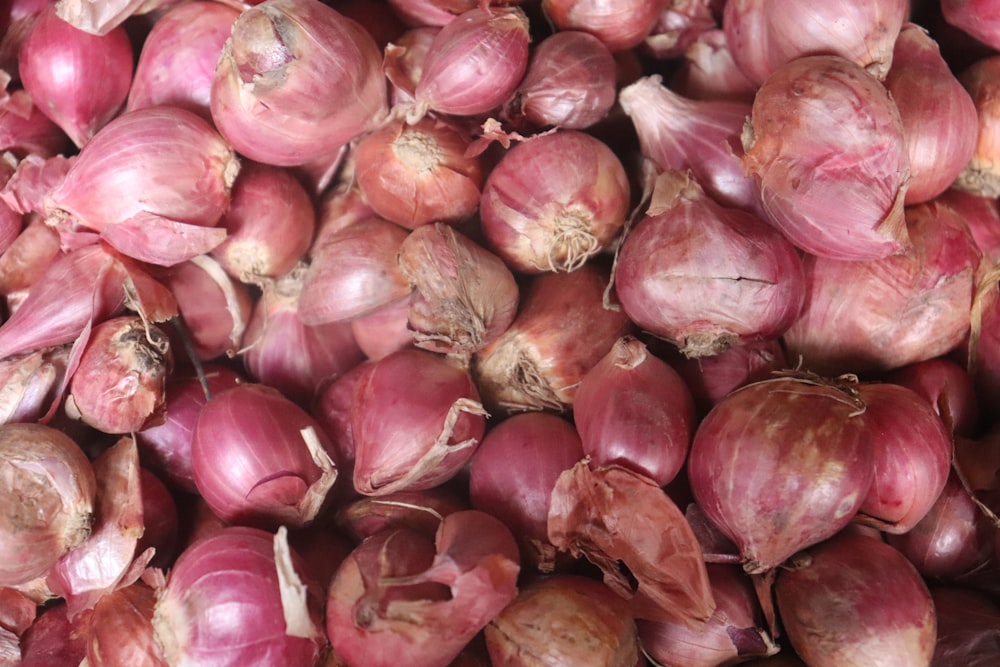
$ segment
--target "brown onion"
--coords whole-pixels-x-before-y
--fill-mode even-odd
[[[603,2],[592,0],[542,0],[542,9],[546,17],[558,31],[577,30],[587,32],[596,36],[613,52],[628,50],[641,44],[651,32],[659,17],[664,3],[654,0],[618,0],[614,2]]]
[[[977,111],[978,123],[978,131],[975,149],[969,162],[958,176],[954,185],[959,189],[983,196],[996,197],[1000,194],[1000,117],[998,86],[996,72],[1000,65],[1000,55],[992,55],[979,59],[959,73],[959,79],[970,95]]]
[[[775,585],[777,606],[791,644],[810,667],[868,667],[900,665],[930,665],[936,637],[936,620],[933,602],[927,587],[913,566],[897,551],[877,538],[848,531],[812,548],[792,561],[778,573]]]
[[[482,229],[490,247],[514,270],[526,273],[575,270],[590,258],[610,246],[624,226],[630,203],[630,187],[623,164],[608,145],[588,134],[574,130],[559,130],[516,145],[506,153],[492,170],[485,184],[480,202]]]
[[[0,585],[7,586],[22,584],[44,574],[69,550],[83,543],[90,534],[97,487],[93,468],[79,445],[62,432],[39,424],[0,424],[0,448],[2,452],[0,472],[0,492],[3,511],[1,528],[3,556],[0,562]]]
[[[601,359],[621,336],[631,332],[632,324],[622,312],[605,308],[603,304],[604,288],[608,281],[608,270],[592,261],[571,273],[545,273],[533,277],[522,293],[520,309],[511,326],[496,340],[473,357],[472,371],[485,405],[492,414],[511,413],[527,410],[548,410],[560,412],[571,409],[577,386],[583,375]]]
[[[700,423],[693,441],[687,467],[692,490],[701,509],[722,532],[736,543],[744,560],[745,571],[759,574],[776,567],[800,550],[834,535],[850,522],[866,498],[874,473],[863,404],[857,397],[856,388],[811,376],[774,378],[743,386],[719,402]]]
[[[804,56],[781,66],[764,81],[755,97],[750,120],[743,133],[744,167],[760,186],[763,208],[770,220],[799,248],[820,256],[841,259],[868,259],[885,257],[903,249],[907,243],[903,206],[909,171],[905,134],[899,111],[883,85],[861,67],[839,56]]]
[[[973,238],[954,210],[933,201],[906,208],[906,218],[911,245],[906,251],[877,260],[842,261],[828,257],[809,256],[804,261],[808,290],[801,314],[784,335],[790,359],[802,358],[807,369],[828,374],[882,371],[943,355],[960,344],[969,330],[975,277],[981,256]]]
[[[360,25],[317,0],[267,0],[240,13],[218,61],[211,93],[211,113],[217,127],[237,151],[253,160],[279,166],[301,165],[332,153],[382,120],[386,112],[386,90],[378,45]]]

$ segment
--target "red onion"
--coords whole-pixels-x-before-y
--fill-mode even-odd
[[[409,104],[414,103],[414,91],[422,75],[425,60],[439,28],[434,26],[425,25],[409,29],[385,47],[383,67],[387,78],[391,84],[390,101],[392,105]]]
[[[486,642],[493,667],[530,667],[534,665],[574,665],[578,667],[636,667],[639,654],[636,625],[626,603],[607,587],[599,582],[578,575],[559,575],[536,581],[522,589],[516,599],[491,620],[485,631]]]
[[[491,248],[514,270],[527,273],[576,270],[591,257],[610,246],[624,226],[630,203],[630,188],[624,166],[608,145],[588,134],[574,130],[561,130],[533,138],[510,149],[492,170],[483,189],[480,207],[482,230]]]
[[[712,616],[715,606],[700,544],[680,509],[655,482],[639,474],[618,466],[591,469],[586,460],[561,474],[552,493],[548,521],[548,536],[553,545],[576,556],[582,555],[599,567],[608,586],[628,601],[635,618],[675,621],[697,627]]]
[[[708,564],[707,569],[713,597],[717,605],[713,614],[703,626],[694,629],[683,624],[638,620],[637,625],[641,646],[645,652],[660,664],[682,667],[713,667],[729,663],[744,662],[752,657],[763,657],[777,653],[779,648],[766,630],[763,616],[750,578],[734,565]]]
[[[954,445],[954,464],[956,471],[961,473],[962,482],[971,492],[992,491],[1000,488],[1000,423],[994,423],[975,438],[963,437],[956,437]]]
[[[879,260],[841,261],[826,257],[805,257],[804,262],[808,291],[801,315],[784,336],[790,359],[802,358],[807,368],[825,374],[886,370],[943,355],[959,345],[969,330],[974,280],[980,257],[973,239],[954,210],[933,201],[906,208],[906,218],[911,245],[906,251]]]
[[[57,154],[67,152],[71,142],[62,129],[48,118],[33,101],[25,90],[14,90],[5,101],[0,94],[0,150],[9,151],[20,159],[32,154],[44,157],[51,157]]]
[[[298,303],[302,282],[303,269],[299,268],[264,287],[262,296],[256,304],[243,336],[243,362],[250,376],[259,382],[276,388],[289,398],[303,406],[308,406],[321,386],[342,374],[362,361],[363,355],[354,339],[350,325],[346,322],[336,322],[314,326],[304,325],[298,315]]]
[[[579,30],[595,35],[612,51],[624,51],[640,45],[649,35],[655,26],[665,3],[658,0],[618,0],[614,2],[604,2],[593,0],[542,0],[542,9],[546,17],[557,30]]]
[[[388,122],[359,140],[354,153],[356,182],[363,196],[376,214],[390,221],[411,229],[434,222],[456,224],[470,217],[478,207],[484,172],[479,157],[466,155],[470,141],[458,125],[434,118],[424,118],[411,125],[400,119]]]
[[[574,403],[575,426],[580,434],[584,452],[594,466],[617,465],[646,476],[661,486],[666,486],[675,478],[686,460],[695,425],[694,403],[690,392],[681,377],[665,362],[652,354],[642,342],[629,335],[618,340],[610,351],[584,375],[578,387]]]
[[[433,667],[447,664],[517,595],[518,555],[513,536],[503,524],[486,513],[470,510],[449,514],[441,522],[434,539],[406,529],[385,530],[365,540],[341,565],[327,593],[326,629],[334,651],[349,664],[370,667],[397,666],[401,655],[411,667]]]
[[[996,49],[1000,49],[1000,12],[995,4],[986,0],[941,0],[940,6],[943,17],[949,24],[960,29],[965,33],[984,43]]]
[[[865,499],[873,479],[874,469],[863,405],[852,385],[841,386],[817,376],[772,378],[739,388],[717,404],[697,427],[687,466],[692,490],[701,509],[722,532],[736,543],[744,560],[744,569],[753,575],[776,567],[800,550],[834,535],[851,521]]]
[[[350,319],[372,313],[380,307],[407,296],[410,290],[408,283],[398,268],[396,259],[400,245],[408,233],[404,228],[377,217],[369,217],[348,225],[341,229],[320,230],[311,252],[311,261],[305,275],[299,302],[299,316],[304,324],[313,325]]]
[[[775,584],[777,606],[791,644],[810,667],[868,667],[898,665],[930,665],[936,637],[936,618],[930,593],[914,567],[896,550],[878,539],[857,533],[845,532],[809,550],[779,571]]]
[[[172,3],[176,0],[106,0],[102,2],[61,0],[55,6],[61,18],[81,30],[97,35],[105,34],[120,25],[132,16],[145,14]]]
[[[216,515],[228,523],[267,526],[281,524],[298,527],[310,523],[317,515],[337,477],[337,470],[330,456],[332,446],[316,421],[307,413],[277,391],[264,385],[247,383],[238,385],[214,395],[201,410],[194,428],[191,456],[196,487]]]
[[[816,55],[836,55],[851,61],[878,79],[884,79],[893,61],[893,45],[910,8],[907,0],[850,0],[818,6],[782,2],[778,0],[732,0],[725,5],[722,23],[735,61],[748,76],[759,84],[784,64],[798,57]]]
[[[243,11],[233,24],[232,33],[221,52],[211,93],[211,113],[217,127],[238,152],[253,160],[279,166],[302,165],[329,154],[376,125],[386,113],[387,96],[378,45],[362,27],[318,0],[268,0]]]
[[[291,531],[288,538],[290,547],[302,557],[305,578],[311,579],[326,590],[339,566],[347,558],[355,544],[333,526],[315,523],[309,526]]]
[[[60,389],[65,381],[71,352],[69,344],[11,356],[0,360],[0,423],[25,423],[38,421],[52,409],[52,404],[60,398]]]
[[[118,27],[101,36],[96,36],[75,28],[58,16],[54,6],[39,14],[20,49],[19,71],[24,87],[42,112],[60,126],[78,147],[88,143],[95,133],[117,115],[126,101],[133,75],[133,51],[124,27]]]
[[[793,322],[801,309],[806,287],[798,252],[783,236],[758,217],[738,209],[724,208],[708,197],[688,173],[669,171],[659,175],[645,217],[632,229],[621,246],[615,271],[615,286],[624,311],[640,328],[676,344],[687,357],[710,356],[745,340],[779,337]]]
[[[126,106],[128,111],[154,106],[171,106],[183,108],[198,114],[207,120],[211,120],[210,97],[215,68],[232,26],[240,12],[237,8],[217,2],[193,1],[178,4],[167,9],[156,20],[142,44]]]
[[[580,437],[570,422],[559,416],[546,413],[529,412],[515,415],[502,420],[487,433],[473,457],[469,467],[469,494],[473,507],[488,512],[502,521],[511,529],[518,540],[524,564],[544,572],[550,572],[567,559],[563,557],[557,558],[557,549],[549,542],[548,521],[552,492],[562,472],[571,468],[584,457]]]
[[[728,100],[747,103],[752,103],[757,87],[738,67],[732,57],[724,30],[714,29],[703,32],[684,52],[684,59],[671,81],[671,88],[680,95],[697,100]]]
[[[17,637],[21,636],[32,624],[38,616],[39,609],[37,603],[25,594],[13,588],[1,587],[0,593],[0,634],[6,631]],[[21,657],[19,649],[17,657]]]
[[[105,433],[123,434],[141,430],[146,423],[159,418],[164,402],[164,387],[167,375],[172,371],[173,357],[166,334],[154,325],[145,324],[138,316],[123,316],[95,324],[70,381],[65,408],[70,415]]]
[[[716,17],[713,12],[713,4],[718,4],[716,0],[672,0],[662,6],[656,23],[652,28],[649,35],[644,41],[643,46],[654,58],[663,60],[682,56],[689,47],[693,43],[703,34],[718,27]]]
[[[498,338],[511,324],[516,314],[519,301],[519,289],[513,275],[500,258],[447,225],[438,223],[414,230],[401,244],[398,258],[400,268],[414,289],[408,304],[407,321],[416,346],[466,359]]]
[[[589,33],[575,30],[562,30],[545,37],[532,48],[527,69],[511,100],[504,106],[504,114],[518,126],[525,125],[529,128],[555,127],[581,130],[594,125],[607,116],[616,99],[616,67],[614,58],[603,42]]]
[[[239,349],[247,323],[252,313],[253,303],[249,288],[229,276],[217,262],[209,256],[202,255],[171,267],[164,277],[164,281],[177,299],[179,311],[188,329],[194,349],[199,359],[210,360],[225,355],[233,355]],[[179,345],[174,343],[173,348],[179,349]]]
[[[38,15],[51,4],[51,0],[12,0],[4,6],[3,12],[0,16],[0,69],[5,70],[15,82],[18,77],[18,54],[21,45]]]
[[[229,527],[198,541],[183,552],[171,570],[164,589],[158,595],[153,617],[154,636],[161,647],[167,664],[209,664],[234,667],[253,663],[305,667],[315,665],[323,646],[321,607],[324,593],[314,583],[300,580],[301,560],[288,547],[280,532],[277,538],[259,529],[244,527]],[[216,622],[225,617],[226,623]]]
[[[17,309],[23,301],[31,287],[44,273],[60,253],[59,235],[57,231],[44,223],[39,216],[30,216],[27,223],[10,246],[0,256],[0,293],[5,298],[8,314]]]
[[[871,488],[859,511],[859,521],[889,533],[907,533],[928,512],[944,488],[951,467],[952,453],[951,434],[931,405],[913,390],[891,383],[864,383],[858,386],[859,397],[866,405],[865,419],[870,429],[875,472]]]
[[[940,203],[954,209],[963,219],[983,255],[981,271],[1000,264],[1000,204],[996,197],[980,196],[951,187],[935,199]]]
[[[473,116],[488,112],[504,103],[514,91],[524,76],[529,56],[529,28],[527,16],[519,7],[489,7],[471,9],[462,13],[442,28],[435,37],[426,57],[421,75],[414,92],[416,106],[409,112],[410,120],[421,117],[428,111],[454,115]]]
[[[343,483],[336,485],[332,492],[336,499],[346,498],[353,499],[359,496],[353,485],[353,473],[355,462],[355,450],[352,421],[352,408],[355,389],[359,380],[373,361],[364,361],[342,375],[323,389],[312,408],[312,414],[328,437],[334,449],[331,455],[337,463],[339,476],[344,480],[351,480],[351,483]]]
[[[69,158],[59,155],[48,158],[30,154],[17,162],[15,170],[7,179],[0,193],[0,197],[12,211],[23,214],[41,214],[47,216],[49,212],[46,200],[50,192],[64,181],[71,166],[76,161],[76,155]],[[63,233],[66,222],[51,220],[49,222],[65,239],[68,235]],[[3,159],[5,166],[16,163],[10,155],[5,155]],[[67,247],[80,244],[66,243]]]
[[[890,371],[885,377],[886,381],[909,388],[929,401],[948,429],[958,436],[971,436],[978,430],[979,412],[973,381],[967,370],[957,363],[947,358],[935,358],[907,365]]]
[[[997,197],[1000,193],[1000,175],[997,170],[1000,163],[1000,113],[997,77],[997,71],[1000,66],[1000,55],[992,55],[980,59],[959,73],[959,79],[970,95],[977,111],[978,123],[978,131],[975,149],[970,160],[959,175],[954,185],[959,189],[982,196]]]
[[[65,179],[48,197],[50,216],[68,218],[94,231],[103,232],[133,220],[139,223],[138,231],[155,220],[182,235],[173,241],[180,251],[185,250],[186,239],[199,233],[195,227],[213,227],[230,204],[230,188],[238,172],[239,164],[231,149],[206,121],[191,112],[171,107],[154,107],[122,114],[105,126],[86,146],[72,164]],[[174,248],[147,248],[151,252],[165,252]]]
[[[65,604],[57,604],[43,611],[34,623],[21,638],[21,661],[17,664],[21,667],[59,667],[79,664],[86,656],[85,639],[73,633],[75,626],[68,620]]]
[[[498,339],[474,356],[472,370],[487,409],[493,414],[510,413],[526,410],[566,411],[572,407],[577,385],[588,370],[598,362],[621,336],[631,332],[632,324],[622,312],[603,307],[604,288],[608,281],[608,270],[592,261],[570,273],[545,273],[533,277],[522,293],[520,309],[513,323]]]
[[[191,451],[194,426],[200,409],[209,400],[198,376],[192,371],[178,371],[168,376],[165,390],[166,398],[162,423],[148,426],[135,434],[143,461],[159,473],[173,486],[188,492],[196,492],[191,462]],[[203,371],[208,394],[214,395],[243,381],[241,376],[229,368],[214,363],[204,364]]]
[[[951,586],[940,586],[930,588],[937,616],[937,636],[932,663],[936,667],[987,667],[1000,660],[1000,609],[991,598],[979,591]]]
[[[349,323],[352,334],[359,348],[368,359],[377,360],[403,348],[413,345],[414,338],[408,322],[411,298],[403,298],[384,305],[369,314],[352,319]]]
[[[145,583],[136,583],[111,593],[100,600],[82,624],[87,648],[86,664],[90,667],[167,667],[161,650],[154,640],[152,621],[157,593]]]
[[[382,531],[401,529],[414,530],[432,539],[443,518],[455,512],[470,509],[464,502],[442,487],[419,491],[402,491],[379,497],[362,497],[344,506],[336,514],[336,523],[358,543]]]
[[[290,272],[304,256],[312,243],[316,225],[316,214],[311,198],[302,184],[290,171],[266,165],[245,161],[234,184],[231,197],[231,206],[220,222],[227,232],[227,238],[210,252],[229,274],[243,282],[254,282],[264,278],[276,278]]]
[[[35,424],[0,424],[0,462],[0,498],[5,511],[0,530],[2,550],[0,561],[0,586],[18,585],[43,575],[69,550],[83,543],[90,534],[97,488],[93,468],[80,447],[65,434],[51,427]]]
[[[673,170],[691,170],[699,184],[708,193],[724,205],[751,210],[760,209],[760,197],[757,185],[746,176],[740,157],[739,137],[751,108],[747,103],[733,101],[687,100],[664,86],[659,74],[641,78],[621,89],[618,100],[635,127],[643,155],[653,161],[658,171]]]
[[[941,55],[937,44],[923,28],[913,23],[904,26],[895,43],[892,66],[885,79],[885,86],[899,109],[908,150],[911,178],[906,190],[905,204],[909,205],[933,199],[952,184],[972,158],[978,132],[977,110],[968,93],[952,72]]]
[[[150,563],[151,567],[167,568],[174,561],[179,543],[179,522],[177,505],[170,490],[157,476],[143,466],[139,471],[139,478],[142,502],[143,526],[143,533],[136,546],[135,553],[140,554],[151,548],[155,550]]]
[[[358,379],[352,406],[352,429],[355,451],[354,487],[360,494],[381,495],[403,490],[421,490],[436,486],[455,476],[471,457],[484,434],[486,413],[479,401],[479,395],[468,371],[438,355],[413,348],[407,348],[389,355],[367,367]],[[392,411],[385,411],[385,405],[393,405]]]
[[[811,254],[840,259],[871,259],[889,256],[906,247],[907,238],[902,209],[909,175],[906,139],[898,109],[883,85],[859,66],[838,56],[805,56],[779,67],[761,86],[754,100],[751,117],[743,133],[744,167],[760,186],[763,208],[770,219],[795,245]]]
[[[443,6],[439,0],[386,0],[396,15],[407,25],[421,27],[440,27],[454,19],[456,15]]]

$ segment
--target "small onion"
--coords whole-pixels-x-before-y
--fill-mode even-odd
[[[958,74],[959,79],[971,97],[976,109],[978,120],[978,131],[975,149],[969,162],[958,176],[954,185],[961,190],[982,196],[997,197],[1000,193],[1000,110],[997,77],[996,73],[1000,65],[1000,55],[993,55],[979,59]]]
[[[506,153],[491,171],[482,192],[480,211],[483,232],[490,247],[514,270],[526,273],[575,270],[591,257],[609,247],[624,226],[630,201],[630,187],[624,166],[607,144],[583,132],[572,130],[560,130],[519,144]]]
[[[792,646],[810,667],[865,667],[930,664],[936,637],[936,620],[933,602],[926,585],[912,565],[895,549],[876,538],[857,533],[845,532],[813,548],[791,562],[778,573],[775,585],[777,607]]]
[[[0,392],[0,423],[23,423],[39,421],[52,407],[52,403],[59,399],[59,390],[65,383],[71,351],[69,344],[11,356],[0,360],[0,384],[3,388]]]
[[[905,134],[898,109],[881,82],[857,65],[839,56],[804,56],[781,66],[764,81],[755,97],[750,120],[743,133],[744,167],[760,185],[763,208],[771,221],[799,248],[820,256],[842,259],[870,259],[888,256],[903,249],[907,242],[903,206],[909,171]]]
[[[986,44],[993,48],[1000,49],[1000,13],[995,5],[988,0],[941,0],[940,7],[945,21],[949,24],[960,29],[965,33]]]
[[[168,667],[160,648],[154,640],[152,621],[157,593],[145,583],[135,583],[110,593],[99,601],[83,623],[82,632],[86,638],[86,664],[90,667]]]
[[[352,408],[355,388],[362,375],[373,362],[370,360],[362,362],[343,374],[323,389],[312,407],[311,413],[328,437],[333,448],[331,456],[337,463],[339,476],[346,480],[353,480],[353,473],[355,462],[355,450],[352,421]],[[342,483],[334,487],[332,493],[336,500],[354,499],[359,495],[354,488],[353,483]]]
[[[74,633],[75,625],[68,619],[66,604],[55,604],[41,613],[37,619],[21,638],[21,661],[17,663],[20,667],[53,667],[53,665],[78,665],[86,656],[85,638]]]
[[[681,95],[693,99],[705,100],[714,99],[752,103],[757,87],[738,67],[732,57],[724,31],[719,29],[705,31],[684,51],[684,59],[671,81],[671,88]]]
[[[955,435],[969,437],[978,431],[979,411],[973,380],[967,370],[959,364],[947,358],[935,358],[903,366],[886,373],[886,381],[912,389],[928,401],[945,424]]]
[[[0,150],[9,152],[16,157],[23,158],[33,154],[46,158],[68,152],[71,142],[65,133],[40,110],[27,92],[22,89],[9,92],[6,97],[0,94]]]
[[[378,360],[396,351],[414,344],[414,337],[408,322],[411,298],[404,298],[385,304],[369,314],[357,317],[349,321],[351,331],[358,346],[366,357],[371,360]]]
[[[385,75],[391,84],[390,100],[393,105],[414,103],[413,97],[416,86],[422,75],[425,60],[439,28],[431,25],[423,25],[409,29],[385,47],[384,62]]]
[[[142,503],[143,525],[143,533],[136,546],[135,554],[141,554],[150,548],[154,549],[153,557],[150,561],[150,567],[166,568],[174,561],[179,546],[180,530],[177,504],[170,489],[149,469],[142,467],[139,471],[139,477]]]
[[[402,491],[379,497],[362,497],[343,506],[336,514],[336,524],[357,543],[380,532],[402,528],[415,531],[432,538],[437,531],[443,518],[455,512],[470,509],[462,500],[442,487],[419,491]]]
[[[683,55],[689,47],[693,43],[704,33],[718,27],[713,5],[718,4],[717,0],[679,0],[666,3],[662,7],[656,23],[643,43],[643,48],[659,60],[674,58]]]
[[[850,523],[867,496],[874,474],[873,455],[869,446],[863,405],[851,385],[842,386],[814,376],[774,378],[743,386],[718,403],[697,427],[688,462],[688,473],[695,500],[714,525],[735,542],[743,557],[745,570],[752,574],[773,569],[800,550],[832,536]]]
[[[596,36],[613,52],[624,51],[640,45],[651,33],[660,15],[664,3],[657,0],[616,0],[612,2],[604,2],[592,0],[542,0],[542,10],[547,18],[558,31],[577,30],[587,32]]]

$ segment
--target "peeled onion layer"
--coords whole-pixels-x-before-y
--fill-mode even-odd
[[[227,233],[224,228],[207,227],[179,222],[153,214],[142,212],[126,220],[105,226],[100,235],[104,241],[127,256],[151,264],[162,266],[172,266],[212,251],[226,239]]]
[[[641,475],[615,465],[592,469],[587,461],[582,461],[560,475],[552,494],[548,520],[549,539],[556,547],[587,558],[602,570],[606,584],[629,602],[636,618],[673,621],[696,627],[712,615],[715,605],[700,545],[684,515],[656,483]],[[631,572],[631,581],[622,571]]]

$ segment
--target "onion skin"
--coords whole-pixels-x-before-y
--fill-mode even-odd
[[[849,385],[843,389],[818,377],[778,377],[742,387],[718,403],[701,422],[696,431],[688,461],[688,475],[695,500],[714,525],[738,545],[747,573],[762,573],[776,567],[798,551],[834,535],[849,524],[864,501],[874,477],[873,456],[869,446],[863,403],[857,399]]]
[[[1000,65],[1000,55],[991,55],[977,60],[958,74],[959,80],[970,95],[977,111],[978,123],[978,131],[975,149],[971,158],[954,183],[954,187],[975,194],[994,198],[1000,195],[1000,131],[998,100],[999,100],[996,72]]]
[[[381,54],[373,39],[360,25],[317,0],[267,0],[240,13],[219,58],[211,93],[211,115],[226,140],[241,154],[256,161],[277,166],[302,165],[330,154],[379,122],[386,113],[387,95],[381,68]]]
[[[59,389],[65,381],[71,351],[69,344],[5,358],[0,361],[0,424],[34,422],[40,420],[51,408],[53,401],[57,400]]]
[[[84,638],[74,633],[75,626],[68,618],[65,604],[57,604],[39,614],[38,618],[21,638],[21,661],[17,664],[21,667],[55,667],[59,665],[78,665],[86,656],[86,648]]]
[[[703,32],[684,52],[684,59],[671,81],[671,88],[681,95],[693,99],[706,100],[713,99],[752,103],[757,87],[738,67],[733,60],[724,31],[719,28]]]
[[[953,209],[932,201],[905,209],[911,246],[900,254],[873,261],[840,261],[825,257],[807,257],[803,260],[808,288],[802,313],[783,336],[791,359],[802,358],[809,369],[829,375],[889,370],[946,354],[962,342],[970,327],[970,312],[980,253],[969,232]]]
[[[3,512],[2,538],[3,552],[0,586],[13,586],[28,582],[44,574],[69,550],[83,543],[90,534],[97,486],[93,468],[78,444],[60,431],[38,424],[7,424],[0,426],[0,448],[3,464],[0,480]]]
[[[574,271],[590,258],[610,246],[624,226],[630,200],[630,187],[624,166],[608,145],[586,133],[573,130],[560,130],[516,145],[503,155],[486,180],[480,203],[482,229],[489,245],[513,270],[524,273],[539,273],[547,271]]]
[[[963,218],[977,245],[983,255],[982,271],[994,266],[1000,265],[1000,203],[995,197],[981,196],[965,192],[952,186],[935,200],[952,208]]]
[[[152,620],[157,592],[143,583],[136,583],[110,593],[99,601],[83,623],[87,650],[86,663],[91,667],[168,667],[154,638]]]
[[[796,651],[810,667],[867,667],[898,665],[930,665],[936,637],[936,618],[931,594],[915,569],[898,551],[876,538],[846,531],[812,549],[778,573],[775,585],[776,602],[788,637]]]
[[[903,126],[898,109],[882,84],[859,66],[837,56],[805,56],[785,64],[768,77],[755,96],[750,120],[743,132],[744,167],[760,186],[763,208],[772,223],[798,247],[812,254],[838,259],[871,259],[889,256],[905,248],[908,241],[902,209],[910,170]]]
[[[361,497],[340,508],[335,517],[336,523],[356,544],[381,532],[402,529],[415,531],[433,539],[443,518],[455,512],[471,509],[465,502],[442,487],[432,489],[421,491],[403,491],[379,497]]]

